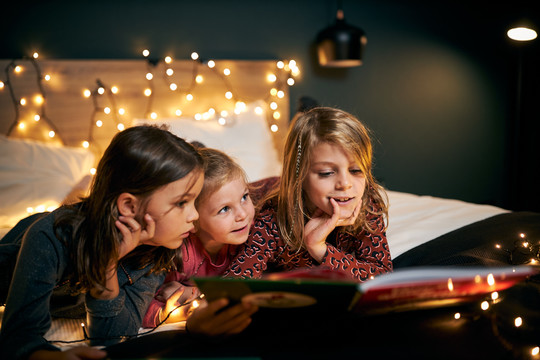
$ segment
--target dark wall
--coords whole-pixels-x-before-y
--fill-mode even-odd
[[[14,3],[15,8],[1,23],[0,58],[17,58],[37,50],[46,58],[139,58],[142,48],[149,48],[154,56],[187,59],[193,50],[205,58],[224,59],[296,59],[303,73],[291,92],[292,109],[300,96],[307,95],[317,99],[321,105],[336,106],[355,114],[372,129],[375,142],[375,174],[382,183],[393,190],[455,198],[473,202],[488,203],[519,210],[540,210],[540,193],[534,177],[540,160],[536,137],[539,133],[540,111],[539,39],[527,45],[515,46],[505,35],[508,26],[525,14],[539,25],[538,16],[529,8],[535,1],[501,5],[485,2],[373,0],[369,1],[342,0],[347,23],[364,28],[368,38],[363,66],[344,70],[321,69],[315,62],[313,42],[318,31],[332,23],[337,2],[328,0],[263,1],[235,0],[224,1],[133,0],[129,1],[58,1]],[[521,62],[522,68],[521,102],[517,103],[518,69]]]

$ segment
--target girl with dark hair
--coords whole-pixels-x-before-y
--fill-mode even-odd
[[[164,129],[152,126],[137,126],[122,131],[114,137],[99,163],[89,196],[74,205],[63,206],[52,212],[35,215],[23,220],[0,241],[0,259],[2,271],[7,268],[5,258],[18,258],[15,266],[5,271],[13,272],[9,284],[0,284],[9,288],[0,336],[0,359],[40,359],[63,358],[77,359],[104,358],[106,352],[87,346],[79,346],[61,352],[44,338],[53,317],[87,317],[86,333],[91,345],[108,345],[137,334],[146,310],[156,290],[164,279],[165,271],[171,268],[179,247],[194,229],[194,223],[199,217],[194,203],[203,186],[203,159],[193,146]],[[218,303],[209,305],[210,310],[217,311],[226,304]],[[201,313],[193,318],[206,322],[207,314]]]

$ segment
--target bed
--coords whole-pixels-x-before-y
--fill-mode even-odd
[[[0,128],[4,134],[0,138],[0,238],[23,217],[35,212],[51,210],[63,203],[73,202],[87,191],[94,167],[113,134],[125,127],[146,123],[167,125],[171,131],[191,141],[198,141],[229,153],[246,169],[250,182],[279,175],[282,144],[290,115],[288,86],[299,76],[299,70],[292,61],[181,60],[175,61],[145,59],[137,60],[47,60],[26,59],[18,61],[0,60],[0,65],[13,75],[0,83]],[[469,203],[458,200],[406,193],[387,189],[389,205],[388,243],[396,267],[439,265],[501,265],[531,263],[539,258],[540,219],[538,214],[513,212],[494,206]],[[80,319],[56,319],[47,339],[69,341],[84,338]],[[15,69],[21,65],[27,72],[20,76]],[[184,88],[172,90],[172,83]],[[56,345],[68,347],[69,343],[60,342]],[[20,105],[23,98],[27,100],[27,105]],[[168,69],[173,69],[172,75],[166,75]]]

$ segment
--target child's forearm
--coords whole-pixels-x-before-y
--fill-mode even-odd
[[[117,272],[117,264],[111,265],[107,271],[106,276],[106,283],[104,289],[99,289],[93,288],[95,289],[90,290],[90,295],[96,299],[104,300],[108,300],[116,298],[119,294],[119,286]]]

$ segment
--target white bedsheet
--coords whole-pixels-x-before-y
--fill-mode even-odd
[[[391,191],[387,191],[389,203],[389,218],[387,236],[392,259],[413,248],[446,233],[480,220],[509,211],[495,206],[470,203],[458,200],[441,198],[429,196],[421,196],[413,194]]]

